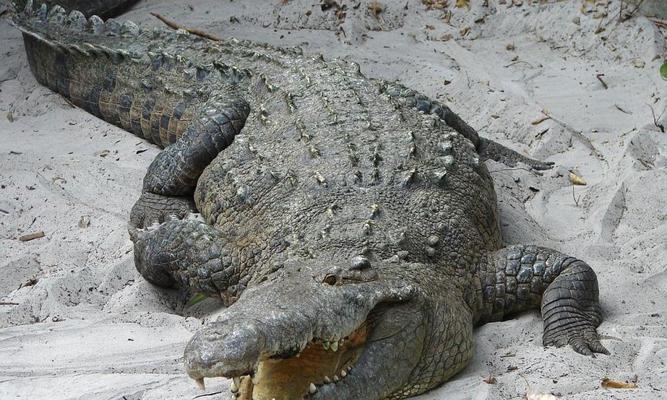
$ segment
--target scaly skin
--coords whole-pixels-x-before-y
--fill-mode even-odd
[[[68,11],[77,10],[81,12],[87,17],[95,15],[105,18],[113,17],[128,9],[139,0],[45,0],[40,3],[46,4],[50,7],[58,5]],[[14,3],[16,8],[22,10],[26,7],[27,0],[15,0]]]
[[[580,353],[606,352],[594,330],[601,321],[596,276],[587,264],[552,250],[530,246],[502,247],[492,179],[479,155],[512,163],[520,161],[540,169],[551,165],[530,160],[480,136],[448,108],[398,84],[365,79],[356,64],[303,56],[300,51],[232,39],[214,43],[188,34],[160,31],[142,31],[132,23],[121,25],[74,12],[67,17],[61,8],[33,10],[30,5],[14,19],[23,33],[30,66],[38,81],[58,92],[83,109],[165,148],[154,160],[144,180],[143,194],[131,212],[130,229],[138,271],[152,283],[220,297],[230,306],[220,318],[197,332],[184,350],[188,375],[202,383],[205,376],[235,377],[234,393],[242,399],[404,399],[436,387],[464,368],[472,355],[472,326],[541,305],[545,323],[544,345],[570,345]]]

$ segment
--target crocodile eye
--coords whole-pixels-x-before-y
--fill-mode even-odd
[[[332,274],[329,274],[324,277],[323,282],[329,285],[335,285],[337,282],[337,278],[336,276]]]

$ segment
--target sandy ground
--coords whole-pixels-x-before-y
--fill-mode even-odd
[[[528,391],[559,394],[566,399],[667,399],[667,136],[653,123],[652,106],[658,125],[666,124],[667,84],[657,72],[665,56],[665,35],[646,17],[636,17],[618,25],[618,1],[575,2],[509,7],[492,0],[489,7],[454,9],[450,20],[416,0],[384,0],[377,19],[367,8],[368,2],[348,2],[345,19],[337,18],[335,7],[324,12],[317,1],[208,0],[185,2],[151,0],[142,2],[122,18],[157,25],[149,10],[224,37],[233,36],[284,45],[300,45],[308,52],[358,61],[366,75],[398,80],[448,104],[482,134],[532,156],[556,162],[556,167],[542,176],[488,161],[488,166],[496,180],[506,242],[544,244],[587,260],[598,273],[604,321],[599,330],[612,355],[587,358],[567,349],[544,349],[541,345],[542,324],[537,311],[507,321],[485,325],[476,330],[476,353],[469,367],[445,385],[419,399],[521,399]],[[209,315],[223,306],[211,299],[188,309],[180,295],[159,290],[144,282],[133,267],[132,247],[125,228],[130,208],[139,195],[143,174],[158,150],[125,132],[83,112],[36,83],[27,66],[20,35],[4,17],[0,20],[0,317],[0,399],[188,399],[206,393],[223,392],[206,398],[227,398],[227,379],[209,380],[207,392],[199,392],[183,372],[181,358],[185,342]],[[610,391],[600,388],[602,377],[636,381],[639,389]],[[572,187],[567,177],[574,168],[589,185]],[[44,230],[44,237],[23,243],[18,236]],[[482,381],[492,375],[496,384]]]

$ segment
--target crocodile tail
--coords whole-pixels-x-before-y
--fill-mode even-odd
[[[61,94],[75,105],[102,119],[163,147],[175,142],[183,133],[190,122],[201,114],[201,108],[212,91],[219,90],[220,74],[214,67],[198,66],[178,55],[173,55],[177,48],[168,44],[200,40],[192,37],[182,38],[172,31],[158,30],[145,31],[129,21],[123,23],[110,19],[105,22],[98,15],[87,18],[79,10],[68,13],[59,5],[49,8],[44,4],[34,9],[32,0],[27,0],[24,9],[15,14],[13,22],[22,32],[28,61],[33,74],[39,83]]]
[[[68,10],[79,10],[87,17],[97,15],[106,18],[112,17],[120,14],[124,11],[128,9],[138,1],[136,0],[43,0],[50,8],[58,4]],[[14,0],[15,8],[24,9],[29,0]]]

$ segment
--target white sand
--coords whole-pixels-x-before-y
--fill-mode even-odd
[[[180,22],[223,36],[237,36],[282,45],[301,45],[306,52],[345,57],[359,62],[367,76],[395,79],[447,103],[482,134],[538,158],[556,162],[556,168],[540,176],[492,162],[487,164],[496,179],[506,242],[544,244],[587,260],[598,273],[604,319],[599,331],[612,355],[587,358],[567,349],[544,349],[541,345],[542,324],[537,311],[503,322],[488,324],[476,330],[476,352],[470,367],[442,387],[420,399],[519,399],[528,391],[557,393],[568,399],[667,399],[667,135],[654,126],[649,103],[659,115],[666,109],[667,82],[660,79],[657,69],[665,56],[665,35],[643,16],[617,25],[618,0],[583,14],[580,0],[509,8],[491,0],[491,8],[456,9],[449,25],[442,20],[440,11],[429,11],[417,0],[381,0],[385,8],[378,21],[368,13],[366,0],[355,10],[350,2],[343,28],[346,36],[338,35],[333,11],[322,12],[318,4],[293,0],[282,6],[278,0],[192,1],[193,11],[185,3],[153,0],[143,1],[123,18],[156,25],[148,11],[157,11]],[[61,97],[38,85],[28,69],[19,33],[4,18],[0,20],[0,237],[0,301],[20,304],[0,306],[0,399],[188,399],[201,394],[183,372],[181,358],[185,342],[209,314],[222,306],[210,299],[194,308],[183,308],[183,298],[148,285],[134,269],[131,245],[125,227],[131,205],[138,197],[144,172],[158,149],[69,105]],[[636,379],[639,389],[609,391],[599,387],[601,378]],[[209,380],[207,392],[224,392],[207,398],[227,398],[227,380]],[[589,184],[572,189],[566,171],[575,167]],[[19,235],[44,230],[46,237],[21,243]],[[534,125],[545,109],[553,118]],[[91,220],[88,228],[77,225],[84,215]],[[498,380],[494,385],[482,381],[490,374]],[[36,285],[18,287],[36,277]],[[600,72],[608,90],[595,78]],[[459,33],[463,27],[471,28],[464,38]],[[453,40],[439,40],[445,34],[452,34]]]

